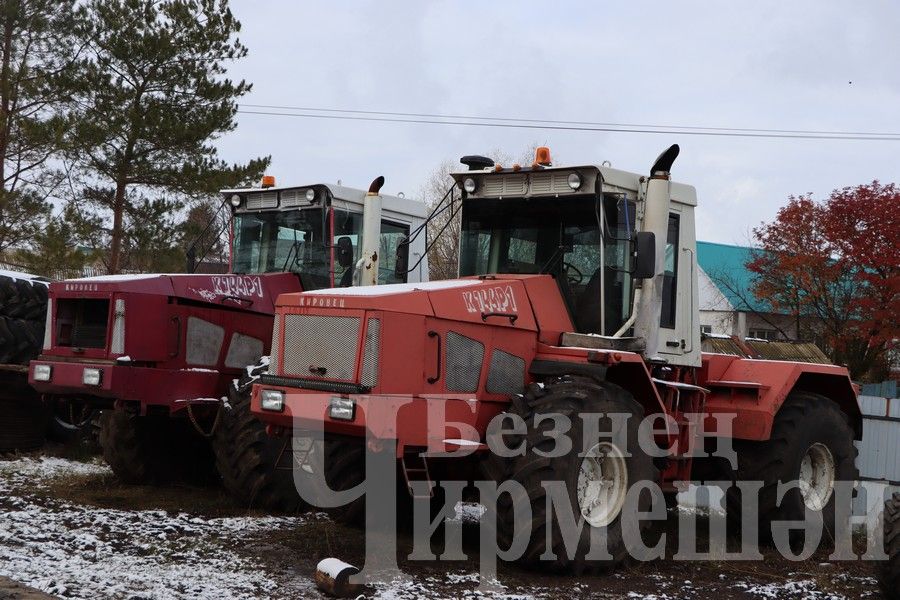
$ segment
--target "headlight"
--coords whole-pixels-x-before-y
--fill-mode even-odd
[[[305,196],[307,201],[312,202],[314,201],[316,197],[316,193],[314,189],[307,189]]]
[[[577,173],[572,173],[568,175],[567,182],[571,189],[576,190],[580,188],[582,184],[581,176]]]
[[[237,194],[235,194],[230,197],[229,201],[233,208],[237,208],[240,207],[241,203],[241,197]]]
[[[474,193],[476,189],[476,183],[473,178],[469,177],[464,180],[463,185],[464,190],[468,193]]]
[[[278,412],[282,412],[284,408],[284,395],[282,391],[276,390],[262,390],[260,398],[261,398],[261,406],[263,410]]]
[[[52,365],[47,365],[39,364],[34,367],[33,373],[33,377],[35,381],[50,381],[52,374]]]
[[[332,419],[340,420],[353,421],[355,417],[355,402],[353,399],[337,397],[332,397],[330,401],[329,414]]]
[[[101,370],[96,368],[86,368],[83,370],[82,383],[85,385],[96,386],[100,385],[101,381]]]

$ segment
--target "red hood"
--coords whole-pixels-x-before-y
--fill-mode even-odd
[[[177,297],[222,306],[234,307],[253,312],[273,314],[277,295],[288,292],[297,292],[300,288],[299,278],[294,273],[272,273],[257,275],[229,274],[216,275],[202,274],[153,274],[113,275],[67,280],[50,284],[50,294],[60,298],[96,297],[118,292],[126,292]]]
[[[396,284],[324,290],[282,295],[277,304],[285,312],[294,312],[298,309],[317,308],[357,309],[407,313],[460,321],[476,322],[536,331],[570,331],[572,326],[554,279],[548,275],[499,275],[493,278],[470,278],[422,283]],[[514,323],[502,315],[515,315]]]

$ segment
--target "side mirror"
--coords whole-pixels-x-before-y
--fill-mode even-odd
[[[405,282],[408,273],[409,251],[410,244],[408,238],[404,238],[396,248],[394,273],[395,277]]]
[[[656,249],[655,234],[652,232],[639,232],[635,234],[634,243],[635,258],[632,276],[635,279],[648,279],[655,276],[656,260]]]

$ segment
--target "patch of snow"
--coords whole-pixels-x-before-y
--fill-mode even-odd
[[[32,274],[31,273],[14,271],[0,269],[0,276],[5,276],[14,279],[29,281],[33,284],[36,283],[40,283],[47,286],[47,278]]]
[[[466,502],[458,502],[455,507],[456,514],[451,520],[456,521],[460,521],[463,523],[478,523],[487,510],[484,506],[478,503]]]
[[[199,368],[188,368],[184,369],[181,369],[181,371],[188,372],[193,372],[214,373],[219,373],[219,371],[215,369]]]
[[[414,291],[434,291],[475,286],[483,283],[479,280],[446,280],[440,281],[417,283],[388,284],[373,286],[359,286],[344,288],[328,288],[303,292],[304,295],[351,296],[375,296],[396,294]]]
[[[205,300],[209,302],[213,302],[218,296],[215,292],[205,289],[188,288],[192,291],[200,296]]]
[[[132,360],[131,356],[125,355],[127,356],[122,356],[117,358],[116,361],[119,362],[131,362]]]
[[[100,283],[107,282],[119,282],[139,280],[157,278],[167,276],[162,274],[118,274],[116,275],[107,275],[70,279],[65,281],[74,282],[82,281],[87,282],[96,282]]]
[[[0,574],[54,595],[89,600],[100,598],[160,598],[210,600],[224,598],[270,597],[279,587],[279,582],[260,564],[237,553],[234,549],[242,545],[247,535],[272,530],[292,529],[303,522],[303,517],[249,517],[211,518],[160,511],[127,511],[80,505],[65,501],[37,497],[28,490],[61,476],[84,475],[112,475],[108,467],[95,463],[82,463],[56,458],[24,459],[0,463]]]
[[[221,399],[217,398],[205,397],[200,398],[186,399],[178,399],[174,400],[174,403],[220,403]]]
[[[460,446],[480,446],[481,442],[464,439],[445,439],[442,443],[448,444],[452,444]]]
[[[769,599],[792,598],[802,598],[806,600],[845,600],[846,597],[823,592],[819,590],[815,581],[811,579],[805,580],[791,580],[779,583],[751,584],[742,582],[735,584],[734,588],[741,589],[750,595]]]

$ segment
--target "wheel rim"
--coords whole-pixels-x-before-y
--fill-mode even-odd
[[[824,444],[814,443],[807,451],[801,463],[799,481],[800,491],[806,506],[811,510],[822,511],[830,500],[833,493],[835,478],[835,462],[832,453]]]
[[[628,486],[628,476],[627,467],[623,454],[613,443],[601,442],[592,447],[585,455],[582,461],[579,473],[577,487],[577,497],[581,513],[587,523],[594,527],[603,527],[609,525],[620,513],[624,505]]]

